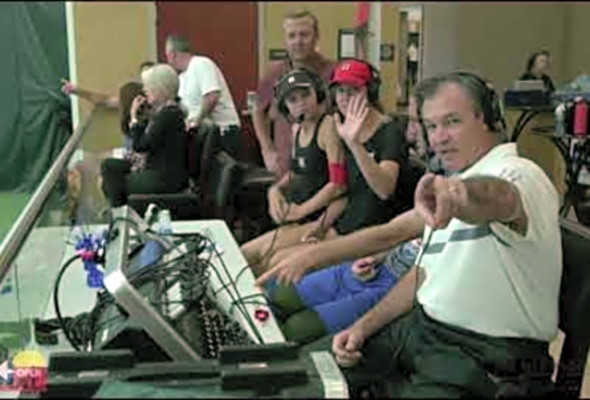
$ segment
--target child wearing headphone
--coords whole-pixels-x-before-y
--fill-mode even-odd
[[[322,79],[316,74],[308,70],[298,68],[290,71],[283,75],[275,87],[274,95],[279,110],[292,124],[293,141],[290,170],[275,184],[268,191],[268,204],[270,216],[279,227],[256,238],[242,245],[241,249],[249,263],[255,269],[263,263],[266,254],[291,243],[301,237],[301,233],[295,233],[301,225],[317,219],[331,202],[345,192],[346,175],[343,160],[342,143],[337,134],[332,116],[321,112],[321,104],[328,98]]]
[[[330,205],[323,217],[311,224],[305,238],[319,240],[345,234],[364,227],[382,223],[413,206],[413,188],[406,185],[408,152],[405,137],[405,126],[401,126],[383,112],[379,102],[379,77],[377,71],[369,64],[360,60],[344,60],[335,67],[331,79],[331,86],[336,112],[334,116],[338,133],[346,145],[345,152],[348,193],[346,199],[340,199]],[[317,271],[305,276],[295,284],[290,284],[295,275],[281,276],[281,271],[269,271],[259,278],[258,283],[265,283],[273,310],[281,324],[284,335],[289,340],[305,343],[330,333],[335,333],[347,327],[378,302],[410,267],[417,250],[417,244],[409,243],[405,247],[398,249],[387,256],[371,257],[336,265]],[[303,250],[300,245],[277,252],[270,266],[291,251],[295,252]]]
[[[330,172],[337,176],[346,175],[347,195],[332,202],[325,212],[316,220],[301,226],[288,237],[284,237],[278,249],[272,257],[268,266],[272,267],[282,258],[316,242],[346,234],[365,227],[386,222],[396,215],[413,207],[413,180],[408,172],[408,151],[405,136],[406,126],[383,112],[379,100],[380,77],[377,71],[365,61],[354,59],[347,59],[338,63],[332,72],[330,82],[332,105],[335,110],[334,117],[337,132],[344,143],[344,165],[335,167]],[[263,273],[256,282],[260,285],[277,272],[263,267]]]

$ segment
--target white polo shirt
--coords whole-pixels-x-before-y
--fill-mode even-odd
[[[434,231],[420,263],[425,270],[426,277],[417,294],[417,299],[429,316],[439,321],[491,336],[528,338],[551,341],[557,333],[558,315],[558,297],[562,270],[561,241],[558,214],[558,197],[555,188],[541,168],[531,161],[518,156],[515,143],[497,145],[480,160],[461,174],[461,178],[480,176],[494,176],[510,181],[518,188],[528,219],[528,230],[524,237],[499,222],[478,226],[465,223],[454,218],[445,229]],[[424,244],[431,229],[427,228],[423,240]]]
[[[202,102],[202,97],[208,93],[215,91],[220,91],[220,97],[218,102],[210,114],[210,122],[214,123],[222,128],[232,125],[240,126],[240,121],[232,96],[225,79],[221,71],[215,63],[209,58],[204,56],[194,55],[191,59],[185,71],[179,73],[179,96],[183,105],[188,113],[188,119],[195,118],[200,114]]]

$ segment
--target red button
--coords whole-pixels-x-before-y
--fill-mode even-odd
[[[254,314],[255,318],[259,321],[263,322],[267,320],[268,319],[270,314],[269,311],[268,311],[264,309],[257,309]]]

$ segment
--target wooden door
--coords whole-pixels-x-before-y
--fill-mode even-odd
[[[196,53],[207,56],[214,60],[224,74],[242,122],[242,145],[239,158],[259,164],[262,163],[259,148],[250,118],[242,112],[247,109],[247,91],[256,89],[258,78],[258,2],[214,1],[202,2],[156,1],[157,17],[157,41],[158,59],[165,62],[165,39],[168,34],[177,34],[187,37]]]
[[[191,43],[196,53],[211,57],[223,72],[239,112],[246,108],[246,92],[256,89],[258,65],[257,2],[244,2],[220,1],[198,2],[156,1],[157,13],[157,44],[159,60],[165,60],[164,52],[165,40],[166,35],[171,33],[185,36]]]

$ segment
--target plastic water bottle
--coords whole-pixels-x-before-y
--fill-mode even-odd
[[[166,209],[162,210],[158,213],[158,233],[164,236],[172,233],[172,228],[170,211]]]
[[[156,213],[158,209],[157,205],[153,203],[150,203],[147,208],[144,214],[144,220],[150,227],[155,221],[157,216]]]
[[[566,107],[564,103],[561,103],[556,107],[555,112],[555,132],[556,136],[560,137],[565,135],[565,117]]]
[[[148,240],[141,252],[140,259],[141,268],[155,264],[161,257],[165,249],[162,243],[157,240]],[[158,214],[158,218],[156,226],[156,232],[163,237],[172,233],[171,219],[169,210],[161,210]]]

